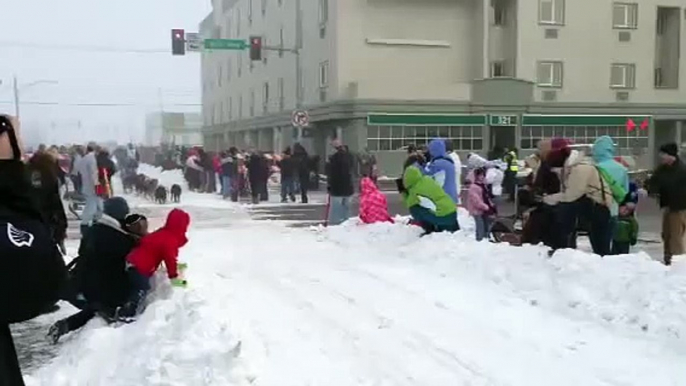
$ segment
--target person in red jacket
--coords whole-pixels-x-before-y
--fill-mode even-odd
[[[181,209],[173,209],[169,214],[163,227],[141,239],[139,245],[128,255],[127,260],[129,266],[128,273],[132,291],[128,302],[117,310],[116,317],[122,321],[129,321],[142,312],[143,301],[151,289],[150,280],[163,261],[173,286],[186,287],[186,281],[179,278],[177,257],[180,248],[187,243],[186,233],[190,224],[190,215]]]

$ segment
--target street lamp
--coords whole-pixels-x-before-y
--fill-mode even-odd
[[[43,84],[52,84],[54,85],[60,83],[55,80],[39,80],[20,86],[17,78],[15,74],[13,81],[14,96],[15,106],[15,115],[18,119],[20,116],[20,91],[22,91],[35,86]]]

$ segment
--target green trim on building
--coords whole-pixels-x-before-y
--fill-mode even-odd
[[[628,116],[616,115],[525,115],[522,116],[522,126],[621,126],[626,125],[629,119],[634,121],[638,126],[647,119],[652,126],[652,116],[640,116],[632,115]]]
[[[483,126],[487,124],[487,115],[448,114],[396,114],[374,113],[367,116],[367,124],[373,126]]]

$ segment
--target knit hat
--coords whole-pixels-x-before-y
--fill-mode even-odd
[[[565,138],[561,138],[557,137],[558,138],[553,138],[551,141],[550,147],[552,151],[554,151],[566,149],[570,147],[570,142],[569,140]]]
[[[660,152],[668,155],[673,157],[677,157],[679,152],[678,147],[676,143],[669,143],[662,145],[659,150]]]
[[[127,202],[124,198],[120,197],[113,197],[106,200],[103,205],[103,213],[119,221],[124,221],[129,213],[129,206]]]

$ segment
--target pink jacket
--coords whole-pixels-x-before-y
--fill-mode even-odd
[[[467,203],[466,208],[471,216],[481,216],[486,212],[490,211],[492,207],[492,203],[488,202],[484,200],[485,193],[483,187],[480,183],[471,183],[468,192]],[[479,182],[483,183],[483,178]]]
[[[363,223],[369,224],[379,222],[394,222],[388,213],[387,204],[387,200],[385,196],[377,187],[369,177],[364,177],[361,181],[361,190],[360,199],[359,216]]]

